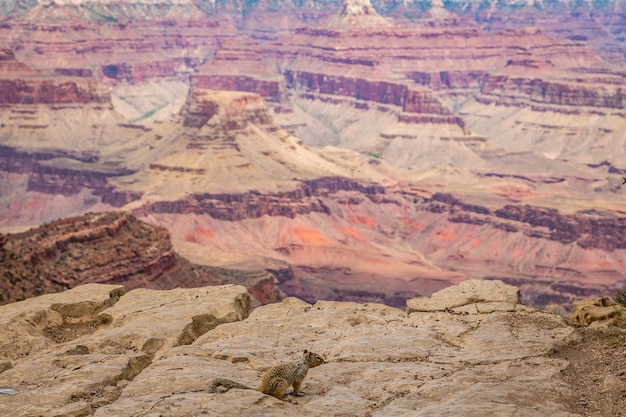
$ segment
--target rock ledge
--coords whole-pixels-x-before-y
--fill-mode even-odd
[[[569,361],[553,357],[552,351],[577,339],[577,332],[561,317],[518,304],[519,290],[497,281],[467,281],[436,293],[429,299],[409,299],[406,312],[386,305],[320,301],[313,305],[292,297],[254,310],[249,314],[249,295],[241,285],[163,291],[135,290],[119,297],[107,307],[92,309],[82,318],[51,312],[66,311],[63,306],[86,300],[103,300],[122,288],[107,286],[80,287],[66,292],[0,307],[3,331],[14,345],[29,346],[20,352],[11,352],[6,343],[0,358],[0,387],[18,390],[14,395],[2,395],[0,414],[20,416],[174,416],[209,415],[218,416],[355,415],[384,416],[483,415],[574,416],[571,408],[576,396],[561,376]],[[233,390],[223,394],[209,393],[208,384],[214,377],[227,377],[250,386],[258,385],[261,374],[270,366],[296,359],[304,348],[321,354],[329,363],[311,370],[303,385],[305,396],[290,404],[253,390]],[[40,323],[27,318],[33,315],[56,317],[55,324],[42,329]],[[58,334],[82,321],[92,327],[77,330],[76,335]]]

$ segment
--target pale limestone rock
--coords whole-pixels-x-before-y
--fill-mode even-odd
[[[7,358],[16,359],[29,354],[33,351],[52,345],[52,341],[43,334],[44,330],[50,327],[61,325],[64,321],[68,322],[93,319],[100,311],[113,305],[124,293],[124,287],[119,285],[86,284],[61,293],[49,294],[6,305],[0,306],[0,326],[2,336],[0,340],[0,358]]]
[[[196,415],[219,416],[280,416],[295,415],[318,416],[403,416],[480,415],[515,416],[573,416],[568,408],[574,394],[559,376],[568,362],[548,357],[556,346],[568,343],[576,338],[576,333],[561,317],[522,306],[512,309],[499,306],[517,304],[517,292],[498,282],[482,289],[472,283],[453,287],[448,292],[448,301],[475,297],[474,311],[444,311],[414,312],[409,315],[400,310],[383,305],[333,302],[319,302],[313,305],[291,298],[277,304],[259,307],[245,320],[222,325],[201,336],[190,345],[178,346],[166,351],[127,385],[118,400],[97,410],[95,416],[183,416]],[[304,348],[324,355],[328,363],[310,370],[303,384],[305,396],[296,398],[297,404],[286,403],[253,390],[231,390],[224,394],[208,393],[208,385],[214,377],[227,377],[255,388],[267,367],[296,359]],[[452,309],[465,305],[453,302]]]
[[[519,288],[494,280],[472,280],[463,281],[456,285],[437,292],[430,297],[420,297],[407,300],[407,313],[454,310],[471,314],[487,313],[495,311],[513,311],[519,302]]]
[[[605,375],[602,385],[602,391],[615,391],[622,392],[626,391],[626,381],[624,381],[618,377],[614,375]]]
[[[41,416],[276,416],[302,415],[311,416],[430,416],[453,415],[476,416],[572,416],[567,405],[574,401],[572,390],[559,378],[568,362],[549,357],[554,347],[574,341],[577,333],[558,316],[516,304],[517,291],[497,283],[485,287],[469,282],[433,296],[440,306],[424,312],[407,312],[383,305],[333,302],[310,304],[294,298],[255,309],[248,317],[249,297],[243,287],[231,286],[165,291],[135,290],[121,297],[117,303],[99,312],[100,325],[90,333],[62,343],[48,342],[30,350],[28,357],[17,357],[11,367],[0,374],[0,387],[18,388],[20,392],[0,397],[0,415]],[[275,364],[296,360],[306,348],[322,354],[328,363],[310,370],[302,388],[306,396],[295,398],[296,403],[284,402],[256,391],[235,389],[223,394],[209,393],[207,387],[213,378],[226,377],[256,388],[264,371]],[[603,389],[617,389],[617,381],[606,379]],[[98,309],[86,309],[84,314],[92,319]],[[85,319],[79,314],[72,314],[75,321]],[[470,297],[472,303],[458,303]]]
[[[370,0],[345,0],[339,12],[330,18],[324,25],[325,28],[337,30],[350,29],[365,29],[369,28],[374,29],[388,28],[393,26],[393,22],[387,18],[382,17],[371,4]]]
[[[85,320],[100,320],[99,328],[89,327],[91,334],[78,335],[73,340],[57,343],[40,329],[36,337],[47,340],[37,344],[30,343],[27,357],[15,356],[13,367],[0,373],[0,386],[20,389],[18,393],[9,396],[3,395],[0,404],[0,415],[23,416],[90,416],[95,408],[114,402],[133,379],[149,366],[157,353],[175,346],[190,343],[203,333],[224,322],[243,319],[248,316],[250,297],[244,287],[234,285],[165,291],[136,290],[115,299],[117,304],[102,302],[100,306],[96,301],[113,292],[121,296],[124,288],[117,286],[89,285],[52,296],[41,297],[1,307],[20,320],[0,326],[0,332],[4,335],[5,326],[13,329],[10,340],[2,340],[8,346],[14,343],[20,346],[24,343],[21,339],[30,340],[34,325],[30,317],[36,315],[56,317],[54,321],[46,319],[47,326],[53,328],[52,324],[67,325],[69,321],[78,323]],[[158,382],[159,386],[169,386],[169,380]],[[44,320],[36,322],[39,326]],[[67,301],[62,297],[67,294]]]
[[[2,360],[0,360],[0,373],[12,368],[13,365],[12,364],[10,360],[6,359]]]
[[[167,291],[144,289],[137,289],[130,292],[114,306],[101,313],[98,317],[101,326],[92,336],[85,340],[85,344],[101,351],[116,353],[127,350],[141,351],[153,355],[158,351],[182,344],[190,344],[198,337],[220,324],[245,319],[248,315],[250,307],[250,297],[245,288],[237,285],[185,289],[179,288]]]
[[[23,361],[10,370],[0,374],[0,385],[20,388],[21,392],[4,399],[0,404],[0,415],[67,415],[59,412],[68,403],[83,403],[79,410],[90,409],[89,403],[97,399],[103,389],[121,379],[132,378],[150,364],[150,356],[143,354],[113,355],[95,354],[83,355],[59,356],[49,351],[29,360]],[[68,409],[63,413],[71,413]]]

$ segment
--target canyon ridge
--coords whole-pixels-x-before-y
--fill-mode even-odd
[[[3,255],[17,265],[2,277],[7,302],[93,282],[163,289],[235,282],[245,285],[259,303],[271,303],[291,294],[310,303],[320,300],[376,302],[403,307],[406,299],[430,294],[469,279],[497,280],[520,287],[524,303],[570,305],[573,299],[611,294],[626,287],[626,133],[625,87],[626,83],[626,2],[418,1],[223,1],[11,0],[0,3],[0,227]]]

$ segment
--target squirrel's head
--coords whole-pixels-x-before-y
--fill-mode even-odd
[[[315,367],[325,363],[324,359],[318,354],[317,354],[313,352],[309,352],[308,350],[304,350],[303,355],[303,357],[305,361],[308,365],[310,367]]]

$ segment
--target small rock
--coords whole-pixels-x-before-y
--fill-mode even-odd
[[[66,354],[71,355],[82,355],[89,354],[89,349],[87,346],[83,345],[76,345],[74,348],[70,349],[66,352]]]
[[[0,373],[12,368],[13,366],[11,360],[5,359],[1,360],[0,361]]]

